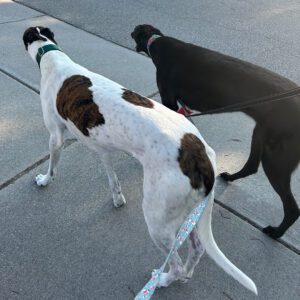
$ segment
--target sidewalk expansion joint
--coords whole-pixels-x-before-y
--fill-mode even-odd
[[[158,91],[156,92],[155,92],[151,94],[148,96],[147,97],[147,98],[151,98],[150,99],[155,96],[159,94],[159,91]]]
[[[17,174],[13,177],[9,179],[0,185],[0,191],[11,184],[15,183],[18,179],[25,175],[43,163],[47,161],[50,157],[50,155],[49,154],[44,157],[40,159],[28,167]],[[77,141],[77,139],[66,139],[64,142],[64,149],[68,147]]]
[[[26,7],[36,11],[42,14],[44,14],[44,16],[49,16],[53,18],[71,26],[82,31],[102,39],[108,42],[128,50],[132,51],[137,54],[145,57],[149,59],[151,59],[149,56],[141,52],[137,53],[134,49],[124,45],[102,36],[101,35],[88,30],[83,28],[79,27],[79,25],[74,24],[69,21],[60,18],[40,9],[38,9],[26,3],[19,2],[18,0],[11,0],[15,3]],[[239,30],[235,28],[231,28],[227,26],[224,27],[222,24],[222,28],[227,28],[225,29],[240,32],[246,32],[243,30]],[[291,55],[296,58],[299,58],[299,56],[294,54],[289,53],[289,55]],[[265,35],[261,35],[268,39],[272,38],[270,37]],[[212,23],[208,20],[205,21],[209,24]]]
[[[263,228],[259,224],[247,217],[243,215],[234,209],[218,200],[215,197],[215,203],[217,204],[228,211],[233,214],[240,219],[248,223],[257,229],[261,231],[262,231]],[[293,252],[299,255],[300,255],[300,250],[288,242],[285,241],[280,238],[276,240],[276,241],[281,244],[288,249]]]
[[[17,4],[21,5],[36,11],[45,15],[45,16],[49,16],[53,18],[71,26],[77,29],[92,35],[96,37],[100,38],[105,41],[123,48],[131,51],[135,53],[136,54],[141,55],[145,57],[150,59],[148,56],[142,53],[138,53],[133,49],[129,47],[125,46],[114,41],[97,34],[88,30],[82,28],[68,21],[62,19],[56,16],[52,15],[47,12],[41,10],[29,5],[29,4],[16,1],[17,0],[11,0]]]
[[[35,92],[35,93],[40,94],[39,90],[33,87],[24,81],[17,77],[11,74],[5,70],[0,67],[0,72],[1,72],[9,77],[23,85],[28,88]]]
[[[36,162],[19,173],[13,177],[6,181],[0,185],[0,190],[1,190],[10,185],[11,184],[12,184],[24,175],[26,174],[35,168],[43,163],[49,159],[50,155],[49,154],[47,155]]]
[[[0,190],[1,190],[13,183],[23,176],[25,175],[49,159],[49,154],[34,163],[11,178],[1,184],[0,185]],[[0,68],[0,72],[1,71],[7,75],[20,82],[37,93],[39,94],[39,91],[38,91],[27,84],[24,83],[19,80],[13,76],[4,71]],[[75,139],[66,139],[64,142],[64,149],[68,147],[77,141],[77,139],[73,138]],[[147,96],[147,98],[151,98],[158,94],[159,92],[157,91]]]
[[[22,22],[23,21],[30,20],[35,18],[39,18],[40,17],[45,16],[45,14],[41,14],[39,15],[30,17],[16,20],[11,21],[1,22],[0,25],[12,23]]]
[[[0,185],[0,190],[1,190],[14,183],[23,176],[25,175],[49,159],[50,155],[49,154],[39,160],[16,175]],[[246,222],[257,229],[261,231],[262,231],[262,226],[261,226],[252,220],[238,212],[229,206],[216,199],[215,198],[215,203],[231,213],[240,219]],[[288,249],[293,252],[299,255],[300,255],[300,250],[295,247],[291,244],[281,239],[277,239],[277,242],[281,244]],[[68,147],[77,141],[77,139],[66,139],[64,143],[64,148]],[[156,94],[155,92],[154,95]]]

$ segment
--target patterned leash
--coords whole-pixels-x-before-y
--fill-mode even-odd
[[[153,271],[151,278],[141,291],[139,292],[135,298],[135,300],[150,300],[155,291],[158,285],[160,276],[164,270],[169,260],[173,256],[174,252],[178,250],[189,235],[197,223],[204,209],[207,205],[208,201],[210,195],[207,195],[204,199],[188,216],[180,228],[177,234],[176,238],[170,251],[164,263],[161,268]]]

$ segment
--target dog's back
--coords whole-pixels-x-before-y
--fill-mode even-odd
[[[60,82],[55,82],[51,85],[45,84],[46,90],[41,93],[48,96],[45,100],[53,109],[62,123],[78,138],[94,149],[101,146],[124,150],[131,153],[143,162],[149,162],[148,157],[155,157],[157,163],[165,163],[169,160],[177,164],[178,152],[181,139],[186,132],[197,136],[207,148],[207,145],[197,129],[184,117],[168,109],[159,103],[138,94],[100,75],[90,72],[74,63],[72,72],[69,65],[66,75],[61,76],[66,72],[62,69],[55,72],[62,73],[56,76],[52,74],[51,78],[59,78]],[[56,85],[57,92],[52,91]],[[47,89],[52,89],[51,93]]]

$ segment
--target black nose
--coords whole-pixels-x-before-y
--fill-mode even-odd
[[[134,38],[134,32],[132,32],[131,35],[132,38]]]

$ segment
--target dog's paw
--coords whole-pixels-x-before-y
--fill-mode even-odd
[[[186,268],[184,268],[184,272],[182,272],[181,277],[180,275],[179,281],[183,283],[186,283],[191,279],[193,275],[194,269],[193,269],[188,272],[187,273]]]
[[[113,197],[113,203],[116,208],[118,208],[124,205],[125,203],[126,205],[126,201],[125,198],[122,193],[117,193],[119,194],[114,194]]]
[[[219,175],[223,180],[228,181],[232,181],[233,179],[232,180],[232,175],[227,172],[222,172],[224,173],[220,173]]]
[[[180,282],[185,284],[192,278],[188,277],[181,277],[179,280]]]
[[[170,282],[169,278],[168,273],[161,273],[159,277],[158,287],[160,288],[163,287],[168,287],[171,282]]]
[[[45,186],[49,183],[50,177],[51,176],[40,174],[36,176],[35,181],[38,186]]]
[[[271,238],[276,239],[282,236],[284,234],[278,230],[278,227],[268,226],[262,229],[262,231],[266,234],[270,236]]]

